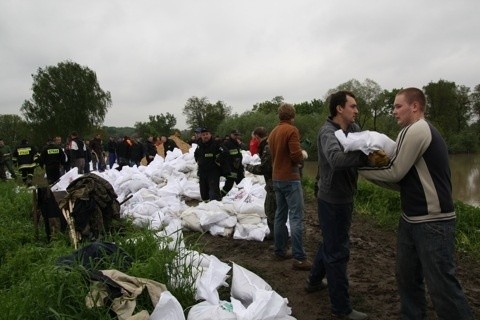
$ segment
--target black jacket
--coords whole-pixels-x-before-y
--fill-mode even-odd
[[[52,143],[49,143],[43,150],[40,155],[39,160],[39,162],[40,166],[44,167],[54,167],[58,166],[63,165],[66,163],[66,156],[62,148]]]
[[[209,141],[205,142],[200,142],[194,153],[194,158],[198,165],[198,175],[208,175],[209,172],[216,171],[223,175],[224,175],[230,172],[227,157],[228,159],[228,154],[225,148],[218,142],[212,137]]]

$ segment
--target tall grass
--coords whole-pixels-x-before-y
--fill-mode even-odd
[[[89,292],[91,283],[86,268],[80,265],[71,267],[60,266],[56,263],[58,258],[70,254],[74,251],[70,244],[67,236],[61,235],[54,238],[49,244],[43,235],[40,240],[35,240],[32,216],[32,197],[31,190],[17,187],[14,181],[0,184],[0,317],[4,319],[117,319],[107,307],[89,309],[85,304],[85,298]],[[181,250],[171,250],[167,248],[169,238],[158,236],[157,231],[137,227],[126,221],[119,233],[106,235],[105,241],[114,242],[133,259],[133,263],[125,270],[125,264],[117,258],[101,260],[94,267],[100,269],[116,269],[133,276],[150,279],[165,284],[185,309],[195,304],[194,289],[195,278],[190,267],[185,265],[179,266],[178,260],[183,259]],[[144,309],[152,313],[154,307],[146,293],[137,299],[137,311]],[[181,283],[171,283],[172,273],[183,279]],[[193,244],[190,249],[196,249]]]

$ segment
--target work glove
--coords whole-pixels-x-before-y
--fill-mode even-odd
[[[383,150],[375,150],[368,155],[368,162],[370,166],[375,167],[387,166],[390,161],[389,157],[386,154]]]

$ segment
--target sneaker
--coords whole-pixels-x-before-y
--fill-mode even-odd
[[[364,313],[352,309],[352,310],[349,314],[345,315],[334,315],[338,318],[341,319],[360,320],[367,319],[368,317],[368,315]]]
[[[322,279],[319,283],[311,283],[309,279],[307,279],[306,283],[305,288],[304,288],[307,293],[311,293],[313,292],[320,291],[328,287],[328,284],[326,279]]]
[[[294,260],[292,263],[292,269],[297,270],[309,271],[312,267],[312,266],[311,262],[307,259],[301,260],[294,259]]]

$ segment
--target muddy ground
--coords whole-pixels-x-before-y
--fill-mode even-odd
[[[383,230],[373,224],[371,220],[358,215],[354,215],[351,231],[351,256],[348,269],[350,285],[350,294],[353,307],[369,314],[369,319],[399,319],[399,302],[394,275],[395,251],[395,232]],[[308,271],[296,271],[291,269],[291,260],[283,261],[275,261],[271,249],[272,241],[256,242],[204,235],[200,241],[205,246],[203,252],[214,255],[224,262],[232,261],[254,272],[268,282],[276,292],[289,301],[293,316],[300,320],[334,319],[331,315],[328,294],[326,290],[309,294],[305,293],[304,288],[305,282],[308,275]],[[459,253],[457,259],[457,273],[476,317],[480,319],[480,264],[466,255]],[[315,202],[309,201],[306,205],[305,230],[305,247],[308,255],[312,260],[321,237],[318,225]],[[436,319],[430,305],[429,319]]]

